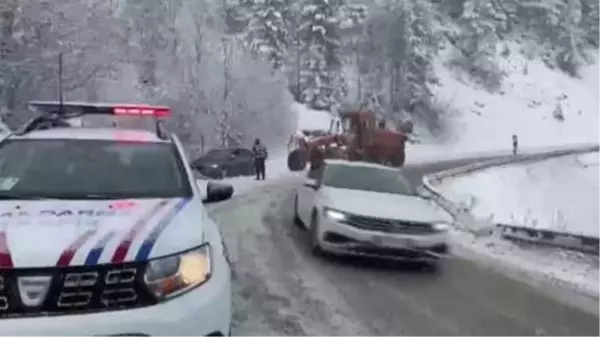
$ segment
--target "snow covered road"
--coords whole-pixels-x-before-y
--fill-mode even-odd
[[[316,259],[306,249],[304,233],[292,225],[292,192],[301,177],[287,176],[266,183],[223,203],[210,206],[208,211],[220,224],[231,255],[234,269],[234,335],[599,335],[597,313],[589,313],[581,308],[597,308],[597,302],[572,293],[568,290],[541,284],[536,288],[469,259],[455,258],[448,260],[441,272],[435,274],[396,264],[352,259]],[[464,160],[432,164],[407,166],[408,175],[415,184],[419,184],[422,174],[466,164]],[[563,304],[566,298],[578,307]]]

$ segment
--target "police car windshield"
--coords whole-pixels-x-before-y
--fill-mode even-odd
[[[407,179],[399,171],[385,168],[363,166],[328,164],[324,172],[322,184],[329,187],[385,193],[408,195],[416,195]]]
[[[14,196],[21,198],[95,199],[191,197],[192,191],[181,160],[172,144],[165,143],[112,141],[101,140],[43,139],[28,139],[26,140],[6,140],[0,146],[0,196]]]

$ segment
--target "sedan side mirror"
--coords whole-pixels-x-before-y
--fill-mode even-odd
[[[203,203],[214,203],[224,201],[230,199],[234,193],[234,189],[232,185],[212,182],[208,182],[207,186],[206,197],[203,201]]]
[[[313,179],[307,179],[304,183],[303,185],[306,187],[310,188],[314,190],[317,190],[318,188],[318,186],[315,180]]]

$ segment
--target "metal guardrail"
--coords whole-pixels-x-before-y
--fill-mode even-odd
[[[599,254],[600,238],[576,234],[572,234],[545,229],[539,229],[514,225],[500,224],[496,224],[500,231],[502,237],[509,240],[554,246],[558,246],[564,248],[591,254]]]
[[[508,155],[503,157],[485,160],[464,166],[424,176],[422,181],[425,192],[454,217],[456,226],[463,230],[469,231],[477,235],[489,235],[499,229],[502,237],[509,240],[524,241],[532,243],[554,246],[598,255],[599,249],[599,238],[542,229],[537,229],[505,224],[499,224],[475,218],[470,211],[446,198],[434,187],[440,184],[443,179],[460,176],[488,168],[513,164],[522,164],[528,162],[535,162],[556,157],[593,152],[598,152],[600,147],[597,143],[590,145],[580,145],[536,152],[528,152],[517,156]]]

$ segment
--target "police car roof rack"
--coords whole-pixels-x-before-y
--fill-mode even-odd
[[[40,101],[30,101],[29,107],[41,113],[32,119],[14,133],[18,135],[22,135],[35,130],[41,130],[58,127],[73,127],[66,121],[69,119],[79,117],[86,115],[103,115],[126,116],[153,117],[155,124],[155,134],[161,139],[169,139],[169,134],[160,118],[170,116],[171,112],[170,108],[163,106],[156,106],[137,104],[94,103],[82,102]]]

